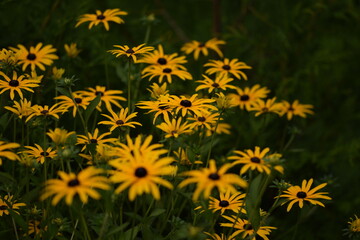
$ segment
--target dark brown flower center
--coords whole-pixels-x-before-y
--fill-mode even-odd
[[[231,69],[232,68],[228,65],[223,65],[222,68],[227,71]]]
[[[161,65],[166,65],[167,64],[167,60],[164,58],[160,58],[157,60],[157,64],[158,63]]]
[[[10,79],[9,84],[11,87],[15,87],[19,86],[19,81],[17,80],[11,80]]]
[[[181,106],[186,107],[191,107],[192,105],[191,101],[187,100],[182,100],[180,103]]]
[[[74,187],[80,185],[80,183],[78,179],[76,178],[74,179],[69,181],[68,184],[69,187]]]
[[[46,115],[50,112],[47,110],[42,110],[40,113],[44,115]]]
[[[30,53],[27,55],[27,59],[31,61],[32,61],[36,59],[36,55],[32,53]]]
[[[97,14],[97,19],[100,20],[104,20],[105,18],[106,17],[102,14],[98,15]]]
[[[241,95],[240,98],[241,101],[248,101],[250,99],[249,95]]]
[[[135,176],[139,178],[142,178],[146,176],[147,174],[147,170],[145,168],[141,167],[140,167],[136,169],[135,172]]]
[[[169,106],[163,105],[162,106],[158,106],[158,107],[160,110],[164,110],[169,109]]]
[[[212,180],[219,180],[220,178],[220,176],[216,173],[213,173],[209,174],[208,178]]]
[[[104,96],[104,92],[98,91],[96,91],[95,94],[97,95]]]
[[[90,143],[95,143],[95,144],[99,141],[96,139],[90,139]]]
[[[222,207],[228,207],[230,205],[228,201],[226,200],[222,200],[219,202],[219,206]]]
[[[288,110],[289,111],[294,111],[294,108],[293,107],[289,107]]]
[[[215,88],[218,88],[219,86],[219,84],[217,83],[213,83],[211,86]]]
[[[81,98],[74,98],[75,103],[79,104],[83,101],[82,100]]]
[[[118,125],[123,125],[124,123],[124,121],[122,120],[117,120],[116,123]]]
[[[242,227],[247,230],[252,230],[253,228],[251,224],[246,224]]]
[[[263,108],[262,109],[263,112],[268,112],[270,110],[266,107],[265,107]]]
[[[206,118],[204,117],[198,117],[198,121],[203,122],[207,121],[206,120]]]
[[[298,192],[296,196],[299,198],[306,198],[307,196],[307,194],[305,192],[301,191],[299,192]]]
[[[130,54],[134,54],[135,53],[133,49],[131,48],[125,51],[127,52],[125,53]]]
[[[46,156],[49,156],[49,153],[47,152],[41,152],[40,155],[48,157]]]
[[[173,70],[169,68],[165,68],[164,70],[163,68],[163,73],[171,73],[172,71]]]
[[[249,160],[252,162],[255,163],[259,163],[262,161],[257,157],[253,157]]]
[[[199,48],[205,47],[205,43],[199,43]]]
[[[8,207],[5,205],[1,205],[0,208],[0,212],[2,210],[3,211],[7,209]]]

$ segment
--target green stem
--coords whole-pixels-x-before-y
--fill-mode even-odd
[[[75,223],[74,227],[70,240],[73,240],[75,233],[75,231],[79,222],[79,219],[77,219]]]
[[[208,166],[212,150],[214,138],[215,138],[216,132],[221,116],[223,112],[223,110],[221,110],[216,123],[213,134],[212,134],[210,143],[210,147],[207,158],[206,163],[206,169]]]
[[[81,220],[84,230],[84,239],[91,240],[91,238],[88,228],[86,221],[84,217],[82,207],[80,210],[80,216]]]
[[[102,239],[105,232],[107,223],[109,218],[109,212],[107,211],[106,210],[104,218],[102,222],[101,230],[100,231],[98,240],[101,240]]]
[[[73,94],[71,87],[68,88],[68,89],[72,100],[74,101],[76,109],[77,109],[77,112],[79,116],[83,126],[85,134],[85,136],[88,136],[88,129],[86,121],[85,121],[81,111],[80,110],[79,106],[76,104]]]
[[[16,224],[13,217],[12,218],[12,222],[15,234],[17,240],[19,240],[19,236],[18,236]]]
[[[131,58],[129,58],[128,61],[128,103],[129,115],[131,112]]]

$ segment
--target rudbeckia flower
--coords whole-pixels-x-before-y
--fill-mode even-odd
[[[250,87],[245,87],[245,89],[237,88],[236,87],[237,94],[232,93],[228,95],[228,98],[230,98],[230,103],[235,106],[239,106],[242,109],[250,110],[253,104],[255,104],[257,100],[262,98],[266,98],[268,93],[271,91],[266,88],[267,87],[261,87],[261,86],[257,84],[249,88]]]
[[[12,112],[16,115],[21,119],[28,116],[32,113],[31,105],[31,101],[28,101],[28,100],[24,98],[25,99],[21,99],[20,102],[14,101],[14,105],[12,107],[6,106],[4,108]]]
[[[119,24],[124,23],[124,20],[118,16],[125,15],[128,13],[124,11],[120,11],[120,9],[108,9],[103,12],[99,11],[101,10],[96,10],[96,14],[85,14],[80,16],[78,21],[75,27],[77,27],[83,23],[87,22],[91,22],[90,23],[88,28],[90,29],[95,25],[96,27],[99,23],[103,23],[106,30],[108,31],[109,29],[109,22],[111,21]]]
[[[223,55],[219,47],[219,45],[225,44],[225,41],[216,39],[216,37],[205,42],[201,42],[194,40],[190,42],[185,44],[181,49],[181,51],[183,51],[187,54],[192,54],[190,53],[194,52],[194,58],[196,61],[199,57],[200,52],[201,53],[205,56],[207,56],[209,52],[208,50],[210,49],[214,51],[221,57],[223,57]]]
[[[290,103],[286,101],[282,101],[281,105],[280,106],[280,115],[282,116],[286,114],[288,120],[290,120],[294,117],[292,116],[299,116],[305,118],[306,118],[306,114],[313,114],[315,113],[311,110],[313,107],[313,106],[309,104],[300,104],[298,100],[296,100],[292,103]]]
[[[0,74],[4,79],[5,80],[0,80],[0,90],[1,88],[0,94],[1,94],[8,90],[10,91],[10,99],[13,100],[15,96],[15,91],[17,92],[21,99],[23,99],[23,95],[22,90],[25,90],[31,92],[35,92],[30,88],[38,87],[39,85],[37,81],[28,79],[25,78],[25,75],[20,75],[19,78],[17,74],[14,70],[13,74],[12,79],[2,72],[0,70]]]
[[[214,91],[221,91],[221,90],[225,91],[227,88],[232,89],[236,89],[236,87],[232,85],[228,84],[229,83],[233,81],[233,78],[228,77],[228,75],[217,75],[215,79],[213,80],[206,76],[207,75],[201,75],[206,79],[195,81],[201,83],[203,83],[194,90],[197,91],[198,91],[202,89],[208,89],[208,93],[210,93]]]
[[[36,144],[35,145],[36,147],[29,146],[25,146],[26,149],[29,149],[22,152],[25,153],[35,158],[37,162],[42,164],[45,162],[46,158],[50,158],[52,159],[57,156],[57,155],[56,151],[53,151],[51,147],[48,147],[45,152],[42,147],[40,145]]]
[[[220,214],[224,214],[225,210],[230,210],[236,213],[239,213],[241,209],[242,214],[246,212],[244,208],[245,203],[244,200],[246,194],[238,192],[231,194],[230,190],[225,192],[226,193],[219,193],[219,199],[210,196],[209,207],[213,212],[220,211]]]
[[[109,50],[108,52],[109,52],[113,54],[117,57],[124,55],[128,57],[129,58],[131,57],[134,63],[137,63],[137,55],[142,55],[147,53],[153,50],[154,48],[149,46],[145,46],[145,43],[135,47],[130,47],[126,45],[123,46],[119,45],[115,45],[113,46],[120,49]]]
[[[111,132],[109,132],[99,135],[99,130],[100,129],[96,128],[93,134],[89,132],[88,131],[88,136],[82,135],[78,135],[77,142],[77,144],[81,144],[85,146],[80,150],[83,151],[84,151],[86,147],[87,144],[94,144],[101,145],[107,143],[113,142],[117,140],[117,138],[106,138],[107,136],[111,134]]]
[[[231,74],[232,75],[239,79],[243,78],[244,80],[248,80],[246,74],[241,70],[245,69],[249,69],[253,68],[245,64],[244,62],[240,62],[238,59],[234,59],[230,60],[227,58],[223,59],[225,60],[212,60],[211,59],[209,63],[204,64],[205,67],[210,67],[205,72],[210,75],[216,73],[218,73],[222,75],[226,74],[227,75]]]
[[[142,74],[142,78],[146,78],[146,77],[150,76],[149,80],[151,80],[156,77],[159,77],[158,80],[160,84],[166,78],[167,82],[172,83],[172,80],[174,76],[175,76],[183,80],[192,80],[192,76],[191,75],[186,69],[186,68],[180,65],[151,65],[143,70],[141,74]]]
[[[15,211],[19,209],[19,207],[27,206],[26,205],[25,203],[17,203],[17,201],[15,200],[13,200],[13,196],[11,195],[5,195],[4,197],[0,198],[0,216],[7,215],[9,215],[10,214],[9,209],[10,209],[14,212],[18,214],[20,213],[17,211]]]
[[[128,115],[128,108],[124,108],[126,109],[121,109],[119,113],[117,114],[113,111],[111,110],[110,112],[111,116],[104,114],[101,115],[103,116],[109,119],[110,120],[104,121],[102,121],[97,124],[100,124],[111,125],[110,132],[119,127],[126,127],[126,126],[130,127],[135,128],[135,124],[136,125],[142,126],[142,124],[138,122],[134,121],[129,121],[133,118],[137,116],[137,112],[132,113]]]
[[[2,157],[3,157],[7,158],[11,160],[15,160],[19,159],[18,155],[8,150],[20,147],[20,144],[16,143],[7,143],[3,141],[0,141],[0,165],[2,165]]]

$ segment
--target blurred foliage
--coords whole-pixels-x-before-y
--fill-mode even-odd
[[[246,116],[230,112],[232,125],[243,125],[236,129],[239,139],[227,139],[226,147],[217,146],[216,154],[229,152],[229,145],[240,150],[257,144],[270,147],[275,151],[280,151],[282,143],[275,140],[284,134],[287,138],[292,134],[296,134],[293,144],[283,153],[287,161],[287,174],[285,178],[294,184],[300,184],[300,179],[313,177],[318,180],[323,180],[329,183],[328,190],[334,200],[324,209],[319,209],[316,215],[311,215],[311,221],[300,222],[297,239],[339,239],[349,217],[359,213],[360,197],[360,188],[356,187],[360,180],[360,127],[360,110],[359,103],[360,83],[359,79],[360,73],[359,63],[360,55],[360,2],[356,0],[312,0],[292,1],[280,0],[276,1],[246,0],[192,0],[174,1],[156,0],[152,1],[128,0],[79,1],[65,0],[44,1],[40,0],[2,0],[0,4],[1,28],[0,48],[22,44],[28,46],[41,42],[54,45],[58,50],[58,55],[65,56],[64,43],[76,42],[81,50],[79,61],[71,62],[63,57],[54,64],[58,67],[65,67],[67,76],[75,75],[81,81],[81,88],[104,84],[103,65],[104,61],[108,61],[110,65],[109,72],[113,88],[121,89],[125,87],[124,78],[119,67],[127,63],[120,60],[109,62],[110,54],[99,55],[99,49],[105,51],[112,48],[113,44],[137,45],[143,42],[148,23],[152,25],[148,45],[163,44],[166,52],[177,52],[185,41],[194,39],[205,41],[216,35],[228,43],[223,49],[225,57],[238,58],[254,68],[249,72],[249,81],[244,85],[252,85],[258,83],[272,90],[271,95],[290,101],[298,99],[303,103],[314,104],[316,114],[306,119],[296,119],[288,124],[285,119],[270,119],[265,130],[251,125],[253,121]],[[119,8],[128,12],[130,16],[124,17],[126,24],[120,25],[110,25],[111,31],[107,32],[102,28],[96,27],[89,31],[86,24],[74,28],[78,16],[85,13],[93,13],[97,9],[104,10],[109,8]],[[272,234],[271,239],[289,239],[285,229],[291,229],[297,220],[297,212],[291,212],[287,222],[281,221],[286,209],[280,209],[271,220],[279,229]],[[196,66],[189,70],[198,74],[193,77],[198,80],[201,76],[197,69],[206,59],[200,59],[199,64],[189,57],[189,65]],[[257,131],[257,138],[251,140],[244,134],[249,125]],[[155,14],[156,21],[150,23],[145,20],[151,13]],[[173,90],[181,94],[181,89],[187,86],[187,82]],[[273,130],[282,126],[288,132],[280,133]],[[271,202],[272,193],[267,193]],[[45,92],[40,97],[47,97]]]

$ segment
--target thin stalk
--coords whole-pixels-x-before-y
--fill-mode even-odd
[[[128,103],[129,115],[131,112],[131,58],[129,58],[128,61]]]
[[[86,221],[83,214],[82,207],[80,211],[80,216],[81,220],[84,230],[84,239],[91,240],[91,238],[87,225]]]
[[[77,219],[75,223],[74,227],[70,240],[73,240],[75,233],[75,231],[79,222],[79,219]]]
[[[208,166],[212,150],[214,138],[215,138],[216,132],[221,116],[223,112],[223,110],[221,110],[219,115],[215,126],[214,131],[211,137],[210,146],[210,147],[207,158],[206,163],[206,169]]]
[[[79,106],[77,105],[74,99],[73,94],[71,87],[68,88],[68,89],[70,93],[70,95],[75,104],[76,109],[82,123],[84,130],[86,136],[88,136],[88,130],[87,123],[85,121],[81,111],[80,110]]]
[[[103,238],[103,236],[105,232],[107,223],[109,218],[109,212],[107,211],[106,210],[104,218],[102,222],[102,225],[100,231],[98,240],[104,239]]]
[[[18,236],[16,224],[13,217],[12,218],[12,222],[15,234],[17,240],[19,240],[19,236]]]
[[[110,81],[109,77],[108,66],[107,55],[105,55],[104,58],[105,75],[106,81],[106,86],[108,90],[110,87]],[[103,32],[102,37],[102,43],[105,54],[106,52],[106,36],[105,32]]]

